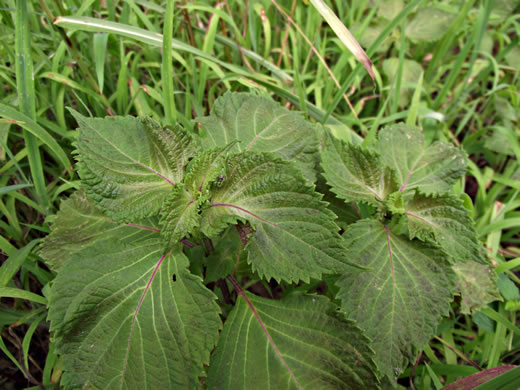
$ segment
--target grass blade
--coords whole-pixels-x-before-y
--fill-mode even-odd
[[[37,143],[36,139],[40,139],[49,149],[55,156],[56,160],[60,162],[63,168],[71,172],[71,164],[66,154],[61,147],[51,135],[33,120],[34,117],[31,117],[9,106],[0,103],[0,116],[12,121],[15,121],[16,124],[23,128],[26,133],[30,135],[34,141],[36,147],[37,147]],[[29,153],[29,163],[31,157]],[[35,185],[37,184],[35,179]],[[45,193],[46,197],[47,193]]]
[[[19,190],[20,189],[31,187],[34,186],[31,184],[19,184],[15,185],[11,185],[3,187],[0,187],[0,195],[4,195],[10,192]]]
[[[17,88],[20,111],[33,120],[36,118],[34,81],[33,70],[33,65],[31,53],[31,37],[29,23],[29,17],[27,7],[27,1],[23,0],[17,0],[16,5],[15,42],[16,55],[15,59]],[[27,150],[29,163],[33,181],[35,185],[36,195],[45,206],[49,206],[49,201],[46,189],[42,160],[35,136],[28,131],[24,130],[23,134]]]
[[[25,375],[27,378],[25,371],[17,360],[11,353],[5,344],[2,337],[0,335],[0,349],[15,365],[20,371],[24,373],[24,377]]]
[[[9,282],[18,271],[18,270],[22,265],[25,260],[29,255],[34,247],[40,240],[33,240],[23,248],[17,250],[9,256],[9,257],[3,264],[0,268],[0,287],[6,287]]]
[[[0,297],[14,298],[18,298],[27,300],[42,304],[47,306],[47,299],[44,297],[28,291],[16,288],[4,287],[0,287]]]
[[[176,110],[174,96],[173,78],[172,59],[172,43],[174,14],[174,0],[168,0],[167,5],[166,13],[164,17],[164,24],[162,48],[162,64],[161,71],[163,87],[163,103],[166,122],[172,126],[176,120]]]
[[[149,32],[143,29],[115,22],[87,17],[58,17],[54,23],[64,28],[79,29],[83,31],[96,32],[107,32],[127,37],[155,47],[162,47],[162,35]],[[219,65],[228,70],[252,80],[268,88],[279,96],[289,100],[295,105],[299,106],[299,98],[286,89],[272,83],[267,77],[257,74],[252,74],[235,65],[224,62],[202,51],[175,39],[172,39],[172,48],[179,51],[189,53]],[[306,105],[309,115],[315,119],[325,124],[330,123],[343,126],[342,122],[333,117],[328,121],[329,115],[325,116],[323,112],[314,105],[307,101]],[[351,132],[354,143],[358,143],[362,140],[357,133]],[[342,98],[345,91],[338,97]]]
[[[98,34],[94,34],[93,41],[94,58],[95,62],[97,79],[100,91],[102,92],[104,87],[104,69],[106,54],[108,37],[108,33],[100,33]]]
[[[375,81],[375,76],[372,67],[372,63],[367,55],[355,38],[341,21],[323,0],[309,0],[312,4],[326,21],[341,41],[361,63],[365,69],[366,69],[373,81]]]

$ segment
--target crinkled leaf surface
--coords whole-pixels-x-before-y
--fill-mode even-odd
[[[80,388],[168,389],[172,388],[193,389],[201,385],[199,378],[204,374],[203,365],[208,363],[210,352],[214,347],[220,326],[219,309],[215,302],[216,297],[202,283],[201,279],[193,275],[187,270],[188,260],[178,249],[167,255],[162,255],[163,247],[156,232],[157,240],[139,240],[135,243],[123,243],[108,235],[95,245],[75,253],[74,260],[63,265],[54,283],[51,294],[49,317],[57,344],[57,351],[64,356],[64,373],[61,381],[65,388]]]
[[[215,101],[210,116],[197,118],[203,128],[201,133],[203,146],[209,148],[217,146],[222,147],[236,140],[240,141],[230,151],[235,152],[246,151],[273,152],[284,159],[295,162],[308,180],[312,181],[316,179],[315,169],[318,147],[317,126],[304,119],[300,113],[287,110],[278,103],[266,98],[244,93],[227,93]]]
[[[240,297],[226,322],[216,350],[212,356],[208,376],[208,389],[228,390],[243,389],[257,390],[272,389],[372,389],[379,387],[374,373],[375,366],[372,360],[373,353],[368,346],[368,341],[353,323],[344,319],[327,298],[320,296],[293,295],[279,300],[270,300],[246,294],[254,310]]]
[[[225,159],[227,150],[233,145],[233,143],[223,148],[216,148],[203,152],[197,154],[190,163],[183,183],[176,184],[172,192],[165,201],[161,210],[161,218],[160,222],[162,227],[161,232],[164,238],[170,243],[175,243],[184,236],[192,232],[193,228],[199,225],[200,217],[200,206],[207,200],[210,195],[210,187],[215,181],[224,180],[225,176]]]
[[[453,266],[456,275],[455,284],[455,290],[461,294],[461,313],[466,314],[471,314],[481,308],[486,306],[491,302],[503,300],[497,288],[497,275],[492,265],[480,264],[473,261],[463,263],[458,263]]]
[[[165,201],[162,208],[160,221],[161,227],[161,234],[169,245],[177,242],[192,231],[194,227],[199,225],[200,218],[198,206],[198,202],[193,198],[192,194],[186,191],[184,183],[178,183]]]
[[[319,278],[322,273],[345,272],[348,262],[338,226],[334,222],[335,215],[327,209],[319,194],[307,185],[301,174],[291,163],[275,158],[270,154],[246,152],[228,157],[226,178],[212,196],[210,207],[202,212],[201,230],[207,235],[212,237],[218,234],[230,223],[235,223],[240,219],[248,221],[255,230],[247,244],[248,260],[261,277],[294,282],[301,280],[308,281],[310,277]]]
[[[108,235],[121,242],[135,242],[139,240],[145,240],[155,235],[158,230],[156,220],[143,220],[140,225],[120,225],[106,217],[96,208],[93,201],[88,199],[84,191],[76,191],[71,197],[61,203],[60,209],[52,226],[52,232],[44,240],[40,253],[46,264],[55,271],[59,270],[61,266],[72,259],[74,253],[90,245],[95,245],[98,239],[102,239]],[[143,230],[150,233],[144,234]]]
[[[200,192],[204,195],[211,184],[216,180],[225,178],[225,159],[227,151],[236,143],[232,143],[223,148],[215,148],[198,153],[190,164],[189,169],[184,182],[187,190],[194,194]]]
[[[187,159],[195,153],[195,147],[190,136],[179,127],[171,129],[161,127],[155,122],[148,118],[123,117],[87,118],[72,112],[79,125],[79,137],[77,142],[78,166],[82,184],[86,189],[88,194],[108,217],[119,222],[131,222],[156,214],[160,209],[164,200],[170,193],[173,185],[182,180]]]
[[[456,261],[464,261],[471,260],[486,264],[487,262],[481,251],[481,246],[473,226],[473,222],[469,216],[467,210],[459,199],[452,195],[428,196],[418,193],[416,193],[414,197],[405,204],[405,212],[407,216],[410,238],[417,237],[422,240],[435,240],[446,252],[451,257]]]
[[[385,127],[378,135],[378,148],[384,162],[396,171],[401,191],[418,188],[424,193],[428,194],[448,192],[456,180],[465,173],[467,161],[464,153],[460,150],[447,143],[439,142],[426,146],[422,132],[417,128],[401,124]]]
[[[360,273],[347,273],[337,282],[340,289],[338,296],[342,301],[342,306],[349,318],[354,319],[372,341],[371,345],[376,354],[376,361],[380,370],[392,380],[406,367],[407,362],[415,358],[417,349],[423,347],[431,337],[442,316],[447,314],[452,296],[451,292],[450,269],[445,256],[439,249],[417,240],[410,241],[407,237],[396,235],[389,228],[374,220],[362,220],[350,226],[344,234],[348,247],[348,257],[363,266],[370,267],[373,271]]]
[[[420,7],[411,22],[407,26],[405,31],[406,37],[416,42],[425,41],[435,41],[441,38],[446,32],[455,18],[455,15],[435,7]]]
[[[398,189],[393,172],[389,167],[385,167],[378,154],[362,147],[345,143],[328,134],[325,148],[321,151],[321,163],[327,183],[338,197],[347,201],[361,201],[380,206],[387,196]]]

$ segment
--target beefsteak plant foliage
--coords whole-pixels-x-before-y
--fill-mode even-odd
[[[178,127],[163,127],[148,118],[119,117],[87,118],[73,111],[80,128],[75,150],[82,189],[63,202],[40,254],[57,274],[51,291],[49,317],[53,336],[64,359],[63,387],[114,388],[304,389],[375,389],[384,381],[396,382],[397,376],[431,338],[457,291],[457,274],[452,268],[465,261],[487,264],[465,208],[451,187],[465,173],[466,157],[460,150],[442,142],[426,145],[420,131],[400,124],[382,130],[373,149],[342,143],[316,124],[264,97],[229,93],[216,101],[211,116],[197,119],[201,127],[195,132]],[[360,216],[357,221],[340,221],[313,185],[317,181],[337,210],[347,209]],[[255,280],[263,281],[264,288],[276,288],[276,300],[256,295],[240,286]],[[474,308],[483,303],[474,298],[465,299]],[[460,288],[462,294],[472,294],[469,289]]]

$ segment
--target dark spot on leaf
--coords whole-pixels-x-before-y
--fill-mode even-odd
[[[173,282],[176,282],[176,274],[173,274],[172,278]]]

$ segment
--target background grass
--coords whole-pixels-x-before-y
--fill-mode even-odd
[[[192,118],[207,114],[215,99],[228,90],[250,91],[269,96],[329,127],[339,138],[370,144],[380,126],[401,121],[422,127],[428,141],[442,140],[461,146],[472,159],[466,179],[457,184],[458,193],[466,193],[480,238],[497,268],[499,290],[504,298],[471,316],[459,314],[456,306],[418,360],[401,377],[400,384],[423,389],[435,388],[488,367],[520,363],[520,329],[517,317],[520,306],[520,165],[519,119],[520,23],[518,0],[419,1],[388,0],[329,1],[334,11],[359,40],[374,64],[375,83],[308,1],[208,1],[125,1],[59,0],[47,1],[1,0],[0,5],[0,239],[0,350],[0,388],[51,387],[59,382],[62,364],[49,337],[45,303],[48,286],[54,276],[38,258],[38,242],[46,235],[59,203],[78,187],[78,179],[71,169],[75,124],[65,107],[71,107],[87,115],[149,115],[164,123],[179,122],[190,129],[197,126]],[[279,8],[293,19],[292,25]]]

